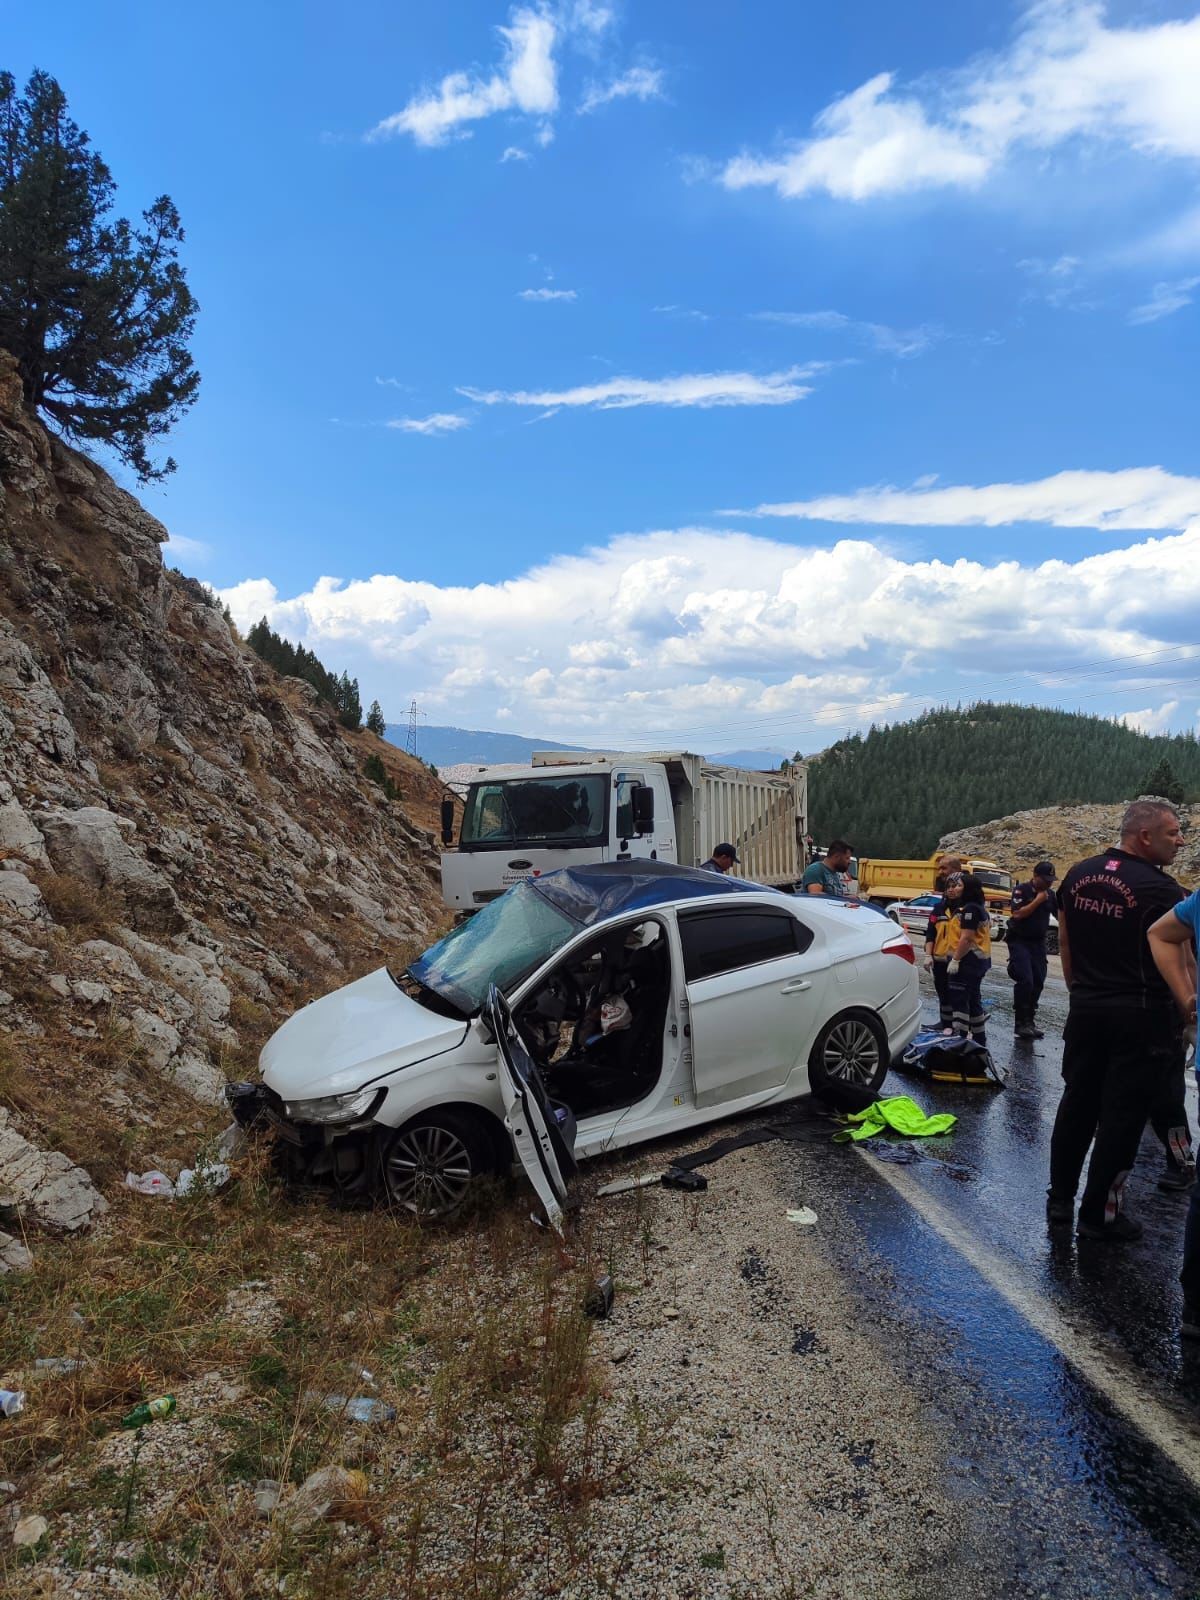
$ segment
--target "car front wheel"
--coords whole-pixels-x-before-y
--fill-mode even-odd
[[[831,1019],[820,1032],[810,1056],[810,1082],[812,1093],[835,1102],[851,1097],[863,1103],[870,1103],[884,1083],[889,1065],[889,1054],[886,1033],[877,1018],[865,1012],[849,1012]]]
[[[475,1180],[495,1171],[495,1158],[485,1129],[467,1115],[448,1111],[425,1114],[399,1129],[384,1146],[380,1156],[383,1187],[390,1203],[424,1221],[445,1221],[461,1208]]]

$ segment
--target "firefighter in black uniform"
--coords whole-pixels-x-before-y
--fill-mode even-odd
[[[1148,948],[1148,928],[1185,896],[1178,883],[1163,870],[1173,862],[1183,841],[1178,815],[1166,802],[1136,801],[1124,813],[1119,846],[1071,867],[1058,895],[1061,960],[1069,997],[1062,1070],[1065,1085],[1052,1136],[1047,1215],[1051,1224],[1071,1221],[1075,1194],[1089,1147],[1095,1141],[1078,1215],[1077,1232],[1087,1238],[1119,1243],[1141,1237],[1142,1226],[1122,1212],[1123,1189],[1148,1118],[1172,1099],[1181,1078],[1183,1020]]]
[[[1055,897],[1052,885],[1056,877],[1054,864],[1041,860],[1034,866],[1032,880],[1015,886],[1007,932],[1008,956],[1007,972],[1014,983],[1014,1029],[1016,1037],[1023,1040],[1041,1039],[1045,1035],[1036,1025],[1037,1006],[1044,986],[1047,969],[1047,938],[1050,916],[1055,912]]]

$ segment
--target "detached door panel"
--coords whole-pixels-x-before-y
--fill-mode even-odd
[[[828,958],[809,928],[786,910],[752,906],[679,914],[688,1004],[695,1099],[699,1108],[782,1087],[799,1061],[806,1058],[822,1014]]]

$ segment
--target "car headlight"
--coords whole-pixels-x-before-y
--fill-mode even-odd
[[[321,1124],[338,1124],[369,1116],[378,1106],[386,1091],[383,1087],[371,1086],[354,1092],[314,1099],[285,1102],[284,1111],[287,1118],[292,1121]]]

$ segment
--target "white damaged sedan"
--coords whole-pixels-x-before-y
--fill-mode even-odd
[[[306,1006],[278,1029],[260,1054],[261,1083],[229,1086],[228,1097],[240,1123],[273,1128],[284,1173],[294,1181],[327,1185],[347,1196],[379,1199],[428,1218],[453,1213],[478,1176],[523,1167],[555,1224],[575,1160],[841,1084],[874,1093],[917,1031],[920,1000],[913,948],[907,934],[865,906],[814,897],[796,898],[750,883],[654,860],[567,869],[518,884],[452,931],[403,972],[379,970]]]

